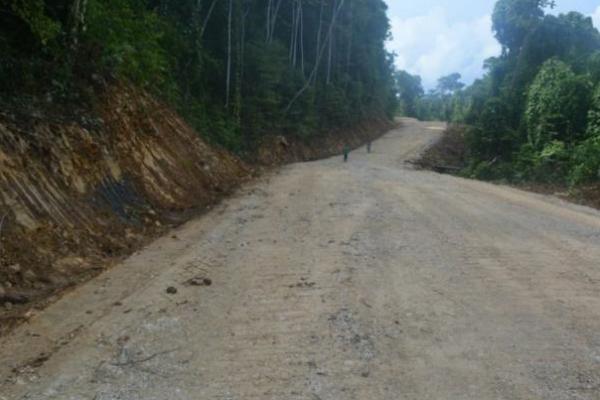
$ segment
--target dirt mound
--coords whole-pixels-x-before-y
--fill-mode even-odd
[[[149,95],[124,85],[118,85],[106,90],[89,115],[78,120],[58,120],[40,115],[29,115],[27,119],[6,112],[0,113],[0,330],[5,330],[22,317],[23,311],[69,286],[99,273],[116,257],[126,255],[168,227],[188,218],[191,211],[203,209],[236,187],[249,171],[241,161],[226,152],[208,145],[175,113]]]
[[[600,182],[595,184],[591,184],[579,187],[574,191],[573,196],[579,199],[582,204],[595,208],[600,210]]]
[[[440,140],[426,150],[420,159],[416,160],[414,164],[421,168],[443,173],[459,173],[467,164],[467,148],[465,140],[465,127],[458,125],[450,125],[443,135]]]

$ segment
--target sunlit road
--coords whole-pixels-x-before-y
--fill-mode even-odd
[[[173,400],[177,399],[434,400],[519,400],[600,399],[600,212],[517,190],[412,169],[405,161],[414,157],[441,134],[441,124],[408,121],[373,144],[373,154],[359,148],[345,165],[340,157],[316,162],[291,165],[242,189],[238,194],[202,218],[194,220],[84,286],[72,292],[0,342],[0,399],[76,399]],[[196,286],[208,277],[213,285]]]

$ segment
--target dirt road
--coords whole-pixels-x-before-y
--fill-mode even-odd
[[[427,172],[413,171],[406,162],[439,136],[441,125],[405,120],[404,125],[373,144],[373,155],[357,149],[345,165],[340,158],[289,166],[249,186],[204,217],[191,222],[61,300],[0,341],[0,399],[88,399],[161,400],[194,399],[248,400],[253,399],[360,400],[493,399],[522,400],[600,399],[600,213],[543,196]]]

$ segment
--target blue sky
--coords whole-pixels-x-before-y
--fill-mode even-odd
[[[491,15],[496,0],[386,0],[388,4],[393,38],[388,45],[389,49],[397,53],[397,67],[421,75],[426,88],[434,87],[438,77],[454,72],[461,72],[466,83],[470,83],[483,74],[482,65],[485,59],[499,54],[500,48],[491,31]],[[600,28],[600,0],[556,0],[557,8],[551,13],[557,13],[575,10],[594,17],[595,25]]]

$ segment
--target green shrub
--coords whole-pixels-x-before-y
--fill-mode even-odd
[[[61,25],[58,21],[54,20],[47,15],[45,10],[46,6],[44,0],[9,0],[10,8],[14,14],[27,24],[31,32],[39,41],[42,45],[46,45],[60,34],[61,30]]]
[[[151,84],[157,87],[162,87],[169,83],[169,63],[167,53],[160,43],[165,31],[164,21],[153,11],[148,10],[135,1],[127,0],[89,0],[87,40],[102,47],[102,64],[107,68],[114,71],[118,74],[144,86]]]
[[[592,107],[588,114],[588,124],[586,132],[586,139],[578,144],[574,147],[571,160],[572,168],[568,178],[572,184],[583,183],[600,179],[600,84],[595,91],[592,102]]]
[[[600,135],[586,140],[574,147],[571,160],[572,166],[569,176],[569,181],[573,184],[577,184],[600,180]]]
[[[533,147],[541,150],[551,142],[557,140],[571,143],[582,136],[585,131],[587,112],[590,104],[591,84],[585,76],[577,76],[568,65],[561,61],[554,59],[545,62],[528,91],[525,119],[530,143]]]
[[[563,181],[569,167],[569,161],[570,151],[563,142],[557,141],[550,141],[541,149],[536,148],[528,143],[524,144],[515,155],[513,165],[514,171],[513,180],[520,181],[533,180],[546,183]]]
[[[472,156],[481,159],[490,160],[494,158],[506,158],[510,156],[514,150],[518,142],[518,133],[510,127],[507,117],[508,113],[506,103],[502,100],[498,98],[491,98],[486,101],[480,116],[477,126],[469,130],[467,134],[467,139]]]

